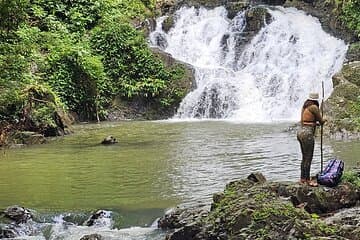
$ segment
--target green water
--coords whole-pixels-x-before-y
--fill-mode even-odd
[[[121,213],[124,225],[143,225],[151,223],[155,218],[162,215],[165,209],[180,204],[207,203],[211,201],[211,196],[214,192],[221,191],[227,182],[247,176],[252,171],[262,171],[269,180],[297,180],[299,175],[300,151],[294,132],[285,132],[286,124],[260,125],[252,124],[248,125],[217,121],[201,122],[141,122],[129,121],[125,122],[82,125],[75,126],[75,134],[51,140],[48,144],[25,147],[26,148],[1,150],[0,157],[0,208],[2,209],[10,205],[19,204],[44,213],[87,212],[99,209],[108,209]],[[356,166],[359,161],[360,142],[332,142],[325,139],[324,148],[325,160],[335,155],[345,160],[347,169]],[[112,135],[118,139],[119,143],[111,146],[104,146],[99,144],[106,135]],[[312,169],[313,173],[319,170],[319,147],[317,144]]]

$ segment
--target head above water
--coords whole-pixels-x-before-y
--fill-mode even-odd
[[[310,93],[308,99],[309,100],[318,101],[319,97],[319,94],[317,93]]]

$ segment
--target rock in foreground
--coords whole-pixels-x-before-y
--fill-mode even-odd
[[[360,239],[360,232],[356,225],[343,224],[339,222],[327,223],[319,218],[326,217],[338,210],[355,206],[360,198],[360,189],[351,183],[345,182],[334,188],[320,187],[311,187],[294,183],[279,183],[263,181],[266,178],[258,177],[262,174],[256,174],[257,178],[252,177],[242,180],[232,182],[227,185],[223,193],[219,193],[214,195],[210,211],[206,211],[200,208],[188,209],[176,209],[159,220],[159,227],[172,230],[166,238],[170,240],[211,239],[306,239],[312,238],[317,239],[321,238],[332,239]],[[257,182],[256,179],[263,179]]]

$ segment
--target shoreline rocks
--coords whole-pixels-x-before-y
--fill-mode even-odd
[[[355,186],[348,182],[344,182],[334,188],[320,187],[312,187],[295,183],[287,183],[267,182],[260,172],[249,176],[249,178],[231,182],[226,187],[223,193],[215,194],[213,200],[210,211],[203,210],[199,207],[184,209],[178,208],[162,217],[158,222],[159,228],[171,230],[166,239],[171,240],[185,239],[189,240],[232,239],[301,239],[314,237],[331,239],[334,235],[343,239],[360,239],[360,234],[356,220],[353,226],[344,226],[341,220],[327,222],[321,219],[330,216],[336,211],[355,206],[360,201],[360,188]],[[350,222],[343,216],[344,221]]]

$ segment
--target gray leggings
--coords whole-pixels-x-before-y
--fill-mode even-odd
[[[310,179],[310,169],[313,156],[315,139],[314,141],[314,139],[315,127],[309,126],[303,126],[298,130],[297,134],[297,138],[300,144],[301,148],[302,155],[301,170],[301,179],[311,180]]]

